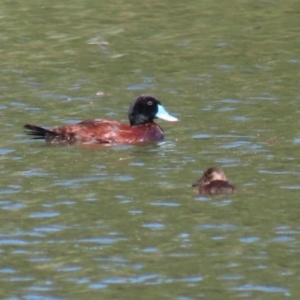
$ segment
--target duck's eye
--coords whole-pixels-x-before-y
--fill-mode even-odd
[[[147,102],[147,105],[151,106],[152,104],[153,106],[153,100],[152,102],[151,100]]]

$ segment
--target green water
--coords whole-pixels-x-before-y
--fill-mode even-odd
[[[0,141],[0,298],[8,300],[115,299],[300,299],[299,281],[299,189],[300,165],[299,158],[299,43],[300,10],[298,1],[173,1],[49,1],[29,1],[3,1],[0,5],[1,44],[0,95],[0,111],[2,122]],[[32,123],[50,127],[91,118],[109,118],[127,122],[127,110],[131,99],[142,93],[150,93],[159,98],[170,113],[181,120],[177,124],[158,121],[165,131],[165,142],[151,145],[110,147],[99,149],[76,147],[47,147],[43,142],[30,140],[22,131],[23,124]],[[238,193],[231,197],[198,197],[195,189],[190,186],[210,166],[221,166],[228,177],[238,188]]]

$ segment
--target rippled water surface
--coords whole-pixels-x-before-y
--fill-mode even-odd
[[[3,1],[0,5],[1,28],[0,111],[2,121],[0,151],[0,298],[8,300],[116,299],[300,299],[299,266],[300,245],[299,200],[300,186],[299,77],[300,11],[298,1],[192,1],[78,1],[56,1]],[[50,147],[23,134],[22,125],[27,122],[48,126],[66,124],[89,118],[109,118],[127,122],[127,110],[131,99],[142,93],[149,93],[158,97],[169,112],[181,119],[177,124],[158,121],[165,131],[165,141],[157,144],[96,148],[74,147]],[[191,185],[210,166],[220,166],[238,189],[236,196],[200,197]]]

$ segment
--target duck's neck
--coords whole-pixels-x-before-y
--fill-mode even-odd
[[[144,115],[140,114],[138,115],[129,115],[130,126],[135,126],[148,123],[152,123],[153,121],[154,120]]]

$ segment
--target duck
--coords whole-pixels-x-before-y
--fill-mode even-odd
[[[200,195],[212,195],[229,194],[237,192],[235,186],[228,182],[224,172],[221,168],[216,167],[212,167],[205,170],[202,176],[198,181],[191,185],[194,186],[198,186],[198,190]]]
[[[47,129],[40,126],[29,124],[24,125],[25,133],[33,137],[33,139],[44,139],[48,144],[59,145],[90,144],[120,145],[123,144],[136,144],[148,142],[158,142],[164,139],[163,129],[154,121],[155,117],[166,121],[175,122],[179,120],[170,115],[158,99],[151,95],[143,94],[134,99],[131,104],[128,111],[129,125],[118,121],[103,119],[88,119],[78,123]]]

